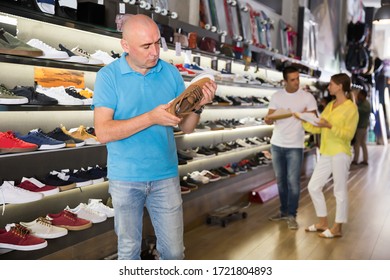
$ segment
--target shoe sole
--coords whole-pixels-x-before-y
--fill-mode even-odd
[[[24,251],[30,251],[44,248],[48,245],[47,241],[44,242],[39,244],[29,245],[20,245],[5,243],[0,243],[0,247],[3,249],[8,249]]]
[[[89,223],[84,225],[77,226],[65,225],[54,225],[60,227],[65,228],[71,231],[78,231],[90,228],[92,226],[92,222]]]
[[[18,153],[29,152],[35,151],[39,148],[37,147],[35,148],[0,148],[0,154],[14,153]]]
[[[203,97],[202,87],[208,82],[214,79],[212,75],[208,74],[198,76],[192,80],[190,85],[184,90],[182,94],[170,102],[170,107],[166,110],[170,113],[179,117],[183,117],[191,113],[196,106],[200,103]]]
[[[76,188],[76,183],[73,183],[68,185],[62,186],[59,187],[59,188],[61,192],[64,191],[69,190],[75,188]]]
[[[45,54],[41,51],[36,50],[24,50],[12,49],[8,49],[0,48],[0,53],[5,54],[21,56],[25,56],[36,57],[42,56]]]

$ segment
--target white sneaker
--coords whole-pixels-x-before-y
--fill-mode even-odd
[[[111,56],[106,52],[100,50],[96,50],[95,53],[91,54],[91,57],[98,60],[103,61],[104,64],[107,65],[116,60],[116,59]]]
[[[236,142],[238,144],[243,147],[248,148],[252,147],[252,145],[247,143],[245,140],[241,139],[237,139]]]
[[[210,179],[208,177],[204,176],[198,171],[195,171],[189,174],[190,178],[192,178],[194,180],[203,184],[206,184],[210,182]]]
[[[68,230],[65,228],[54,226],[52,225],[50,221],[42,217],[40,217],[31,222],[20,222],[21,225],[29,229],[32,235],[45,239],[49,239],[58,238],[64,236],[68,234]]]
[[[105,214],[108,218],[113,217],[114,217],[114,209],[109,207],[101,202],[103,200],[99,199],[89,199],[88,202],[87,207],[98,212]]]
[[[76,208],[72,209],[68,206],[64,209],[66,210],[73,213],[77,215],[77,217],[91,221],[93,223],[99,223],[104,221],[108,218],[105,214],[98,212],[95,210],[88,208],[86,204],[82,203],[80,203]]]
[[[41,193],[37,193],[33,192],[14,186],[14,182],[12,181],[4,181],[2,185],[0,187],[0,204],[4,204],[9,203],[14,204],[25,203],[39,200],[43,198],[45,196]]]
[[[48,96],[57,100],[58,100],[58,105],[84,105],[83,101],[80,99],[75,98],[66,93],[65,89],[63,86],[57,87],[45,88],[39,85],[38,85],[36,89],[37,92],[44,94]]]
[[[219,180],[222,178],[218,175],[214,174],[208,170],[204,170],[200,172],[200,174],[208,178],[209,178],[209,182],[214,182]]]
[[[95,65],[104,65],[103,61],[99,59],[92,58],[90,53],[82,49],[77,46],[76,47],[71,50],[71,51],[77,55],[82,56],[88,58],[88,63],[86,64]]]
[[[43,51],[44,55],[42,56],[37,57],[39,58],[50,59],[59,60],[68,59],[69,57],[67,53],[63,51],[59,51],[43,42],[37,39],[32,39],[26,43],[33,47],[34,47]]]

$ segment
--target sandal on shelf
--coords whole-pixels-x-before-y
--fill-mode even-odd
[[[305,231],[308,232],[322,232],[326,230],[326,229],[321,228],[317,228],[315,224],[310,225],[309,227],[305,228]]]
[[[326,229],[326,230],[319,234],[318,235],[319,237],[331,239],[333,238],[342,237],[342,234],[338,233],[339,234],[334,234],[329,230],[331,229]]]

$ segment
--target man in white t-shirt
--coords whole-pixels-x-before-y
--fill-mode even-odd
[[[273,113],[278,109],[288,109],[293,113],[311,112],[316,113],[317,109],[317,103],[315,99],[311,94],[300,89],[299,71],[294,67],[288,66],[283,71],[283,76],[285,88],[275,93],[272,97],[269,104],[269,110],[264,122],[268,124],[275,124],[271,141],[271,150],[273,162],[273,166],[278,186],[280,203],[280,211],[268,219],[274,221],[287,220],[288,228],[294,230],[298,229],[298,224],[296,219],[300,193],[300,178],[304,147],[304,137],[305,133],[300,120],[292,116],[285,118],[276,120],[268,116]]]

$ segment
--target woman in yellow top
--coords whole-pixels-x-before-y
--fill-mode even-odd
[[[304,121],[303,125],[304,129],[309,132],[317,134],[321,133],[320,152],[321,156],[316,165],[308,186],[308,189],[315,208],[316,214],[319,219],[318,223],[312,225],[305,229],[308,232],[322,232],[318,235],[325,238],[342,237],[342,224],[347,222],[348,210],[348,194],[347,183],[351,158],[351,141],[355,133],[358,121],[358,112],[357,107],[351,99],[350,89],[351,81],[348,75],[341,73],[332,76],[328,87],[329,93],[336,98],[328,104],[322,113],[317,126]],[[336,199],[336,209],[335,222],[330,229],[328,225],[327,210],[326,203],[323,192],[323,188],[331,174],[333,175],[334,189],[334,195]]]

